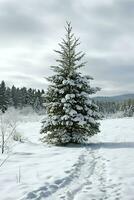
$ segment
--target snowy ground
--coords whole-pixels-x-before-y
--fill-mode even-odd
[[[0,200],[26,200],[30,199],[37,200],[103,200],[107,199],[110,200],[134,200],[134,118],[125,118],[123,119],[109,119],[101,121],[101,133],[90,140],[90,145],[80,146],[58,147],[54,147],[42,144],[39,140],[39,131],[41,125],[39,121],[21,122],[17,129],[22,134],[25,139],[24,143],[15,142],[9,157],[8,159],[0,169]],[[0,163],[7,155],[0,155]]]

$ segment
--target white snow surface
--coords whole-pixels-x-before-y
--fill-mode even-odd
[[[134,118],[124,118],[122,119],[109,119],[101,121],[101,132],[97,135],[91,138],[88,145],[70,145],[66,147],[59,147],[42,144],[38,137],[40,137],[39,133],[41,125],[40,120],[27,122],[25,121],[20,122],[17,131],[25,138],[23,143],[15,142],[9,157],[5,163],[0,168],[0,200],[25,200],[29,199],[38,200],[103,200],[107,199],[110,200],[134,200]],[[6,158],[7,154],[1,155],[0,153],[0,163]]]

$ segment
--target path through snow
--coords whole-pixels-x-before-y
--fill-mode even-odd
[[[42,199],[51,200],[56,200],[54,199],[61,200],[84,200],[88,199],[93,200],[101,200],[106,199],[113,200],[117,200],[121,199],[121,183],[116,183],[116,181],[112,179],[107,179],[107,164],[110,160],[105,159],[99,152],[101,145],[94,144],[90,144],[80,148],[84,148],[84,152],[79,156],[77,162],[73,165],[73,169],[65,172],[69,175],[66,178],[60,179],[55,180],[53,184],[47,184],[31,192],[25,197],[23,199],[31,199],[44,200]]]

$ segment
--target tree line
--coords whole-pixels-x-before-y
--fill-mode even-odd
[[[124,118],[125,117],[130,117],[134,116],[134,99],[127,99],[129,100],[119,101],[121,102],[111,101],[96,101],[94,102],[98,105],[100,113],[102,113],[103,116],[105,116],[109,114],[109,115],[112,114],[116,114],[117,112],[121,112]]]
[[[11,88],[6,86],[5,81],[2,81],[0,84],[0,111],[4,112],[3,113],[9,108],[7,107],[12,107],[20,109],[30,106],[32,108],[37,112],[41,111],[43,107],[43,102],[45,101],[42,97],[45,92],[42,90],[29,88],[29,89],[25,87],[20,88],[16,87],[13,85]],[[121,102],[111,101],[101,101],[94,100],[95,104],[98,106],[100,114],[101,112],[103,116],[104,116],[112,114],[116,114],[118,112],[122,112],[123,116],[126,117],[130,117],[134,115],[134,99],[127,99],[129,100],[119,101]]]
[[[22,109],[22,108],[30,106],[31,107],[37,112],[41,110],[43,108],[43,104],[42,95],[44,94],[44,90],[35,89],[29,88],[29,89],[25,87],[20,88],[16,87],[13,85],[11,88],[6,86],[5,81],[2,81],[0,84],[0,111],[2,111],[4,113],[8,108],[9,107],[14,107],[16,109]]]

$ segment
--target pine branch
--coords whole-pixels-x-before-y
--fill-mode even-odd
[[[75,69],[80,69],[78,68],[84,67],[87,62],[83,62],[75,66]]]

